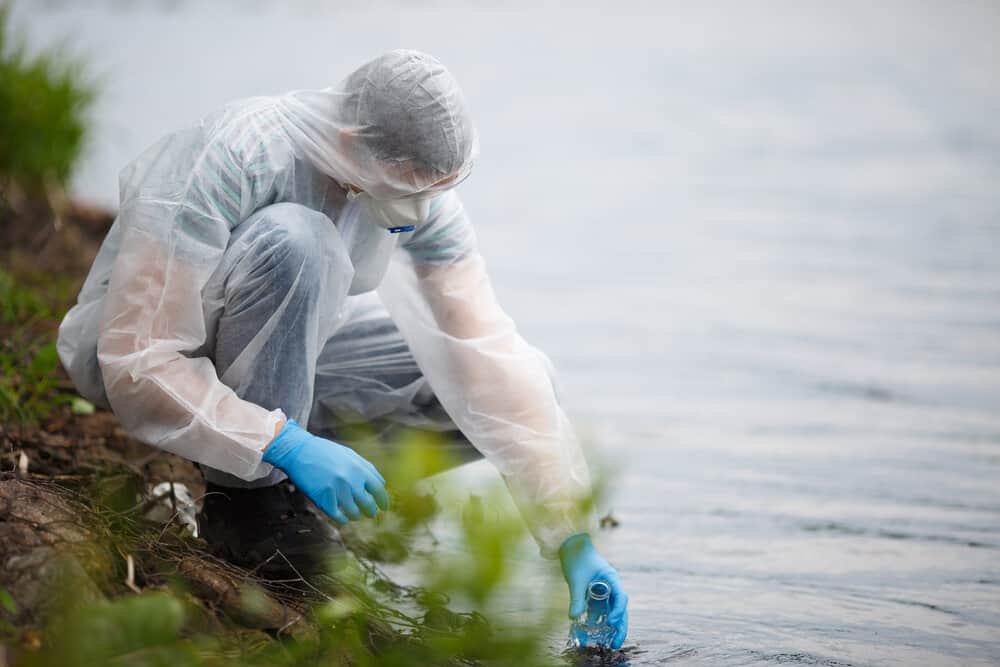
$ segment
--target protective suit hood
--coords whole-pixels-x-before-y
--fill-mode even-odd
[[[453,76],[436,58],[417,51],[395,49],[361,66],[336,87],[319,90],[294,91],[278,98],[278,110],[284,121],[282,125],[298,149],[319,169],[343,185],[355,185],[377,200],[390,200],[416,196],[429,196],[454,186],[467,175],[478,152],[478,137],[465,99]],[[446,186],[433,187],[437,182],[455,176]]]

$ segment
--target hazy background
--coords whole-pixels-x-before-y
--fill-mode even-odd
[[[77,196],[114,206],[118,170],[154,140],[237,97],[334,84],[357,65],[392,47],[418,48],[437,55],[460,80],[478,121],[483,154],[460,192],[473,218],[501,300],[530,340],[547,351],[560,369],[568,407],[592,445],[621,470],[610,503],[622,526],[601,536],[602,549],[621,570],[632,598],[631,664],[658,664],[983,665],[1000,663],[1000,117],[1000,2],[672,3],[349,2],[129,2],[15,2],[14,23],[37,47],[62,42],[89,60],[104,82],[92,145],[74,183]]]

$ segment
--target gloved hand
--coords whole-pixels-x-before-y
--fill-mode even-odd
[[[312,435],[293,420],[289,420],[264,453],[263,460],[284,471],[295,486],[333,519],[342,524],[362,518],[362,513],[373,518],[379,509],[388,510],[389,500],[385,487],[385,480],[373,465],[351,449],[335,442]]]
[[[588,534],[582,533],[569,538],[560,546],[559,554],[563,573],[569,587],[571,599],[569,609],[569,618],[578,619],[586,610],[589,583],[598,580],[605,581],[611,587],[610,610],[607,623],[616,630],[611,643],[611,648],[618,649],[624,644],[628,629],[627,596],[623,589],[621,580],[616,570],[596,552]]]

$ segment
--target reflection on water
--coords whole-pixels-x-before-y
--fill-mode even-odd
[[[565,394],[587,437],[619,469],[612,505],[620,527],[602,532],[602,550],[621,570],[632,598],[630,647],[617,664],[746,665],[986,665],[1000,662],[1000,189],[1000,75],[994,44],[1000,21],[995,4],[892,5],[722,4],[699,8],[627,2],[584,9],[456,3],[369,9],[340,4],[259,2],[252,13],[185,3],[171,13],[149,4],[92,3],[56,8],[18,2],[17,14],[42,41],[70,33],[109,78],[90,164],[77,179],[82,193],[113,201],[116,170],[158,135],[234,97],[327,84],[376,52],[403,44],[435,53],[454,69],[475,109],[483,139],[482,159],[460,192],[474,218],[499,294],[529,339],[548,351],[562,372]]]

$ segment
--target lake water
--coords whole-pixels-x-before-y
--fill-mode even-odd
[[[404,46],[434,52],[458,75],[474,108],[482,136],[482,158],[460,192],[473,216],[500,296],[528,339],[549,352],[562,374],[568,405],[586,438],[619,471],[611,506],[622,526],[601,536],[602,549],[623,574],[631,597],[631,665],[994,665],[1000,663],[1000,186],[1000,6],[994,2],[932,3],[592,3],[570,12],[555,4],[439,2],[386,4],[303,2],[118,2],[18,2],[14,20],[40,45],[64,39],[89,58],[106,82],[91,152],[75,184],[79,195],[113,203],[117,169],[157,137],[235,97],[331,84],[359,63],[389,48]]]

